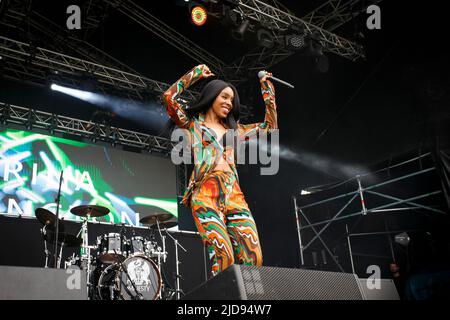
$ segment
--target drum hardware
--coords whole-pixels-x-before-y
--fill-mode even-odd
[[[109,214],[110,210],[107,208],[101,206],[93,205],[81,205],[71,209],[70,212],[75,215],[82,217],[100,217]]]
[[[97,256],[98,260],[105,264],[112,264],[117,262],[122,261],[128,256],[129,250],[130,245],[128,240],[124,237],[122,233],[109,233],[97,237],[97,249],[98,247]]]
[[[172,227],[178,224],[177,220],[172,214],[166,213],[157,213],[141,218],[140,223],[148,226],[152,229],[157,229],[161,238],[163,247],[162,248],[162,254],[158,253],[158,263],[160,266],[160,256],[162,255],[164,264],[166,261],[167,255],[165,245],[165,237],[161,233],[161,226],[168,227]]]
[[[41,233],[43,236],[44,243],[45,263],[45,268],[49,268],[49,260],[51,256],[48,246],[47,241],[51,244],[56,244],[56,249],[58,244],[60,244],[59,254],[53,255],[56,256],[56,268],[60,268],[63,250],[64,247],[79,247],[81,243],[80,239],[73,235],[68,233],[64,233],[65,228],[64,221],[62,220],[57,221],[56,215],[46,209],[42,208],[36,208],[35,213],[36,217],[43,226],[41,229]],[[58,234],[58,239],[56,242],[56,230],[55,226],[58,222],[59,227]]]
[[[150,226],[150,229],[158,229],[158,224],[161,229],[168,229],[178,225],[178,222],[176,218],[173,218],[169,220],[164,222],[159,222],[159,224],[154,223],[156,224]]]
[[[86,267],[87,267],[86,273],[87,275],[87,282],[88,292],[89,294],[89,289],[91,285],[92,285],[90,281],[91,275],[91,257],[90,248],[88,244],[88,224],[89,214],[83,221],[81,229],[80,228],[79,234],[79,236],[81,232],[81,237],[83,241],[83,243],[80,251],[80,255],[82,260],[85,259],[87,263]]]
[[[49,268],[49,262],[51,255],[49,248],[48,250],[47,239],[48,239],[47,234],[47,229],[52,231],[56,231],[56,225],[59,224],[59,231],[64,232],[64,225],[63,221],[58,219],[58,224],[57,219],[55,214],[48,210],[43,208],[37,208],[35,211],[35,215],[37,219],[43,226],[41,229],[41,233],[43,236],[44,243],[45,263],[45,268]],[[58,259],[54,254],[54,258]],[[56,243],[55,245],[57,251]]]
[[[38,221],[45,227],[49,230],[54,231],[55,231],[55,228],[54,228],[56,220],[56,215],[54,214],[50,211],[46,209],[42,208],[37,208],[35,211],[35,215]],[[59,224],[59,231],[63,232],[65,231],[65,227],[64,220],[60,219]]]
[[[98,281],[97,290],[97,294],[100,299],[123,300],[152,300],[159,299],[161,295],[162,282],[160,272],[155,263],[148,257],[144,255],[136,255],[110,265],[102,271]]]
[[[99,217],[109,214],[110,210],[104,207],[93,205],[82,205],[73,208],[69,211],[73,214],[84,218],[82,226],[78,234],[78,237],[81,234],[83,241],[80,252],[82,261],[86,261],[87,280],[88,294],[91,286],[92,286],[91,279],[92,266],[91,257],[91,252],[90,252],[93,247],[89,246],[88,241],[88,221],[90,217]]]
[[[175,217],[171,214],[167,213],[155,213],[157,214],[152,214],[148,216],[144,217],[140,219],[140,223],[148,226],[152,226],[156,224],[158,222],[163,222],[168,221],[174,218]]]
[[[117,292],[121,293],[118,290],[118,286],[115,278],[116,274],[114,268],[116,268],[116,264],[111,264],[102,271],[98,280],[96,287],[96,291],[93,292],[98,295],[98,299],[105,300],[105,296],[103,292],[103,288],[107,288],[107,292],[109,300],[115,300],[116,297],[115,294]],[[125,299],[121,294],[120,297],[123,301]],[[90,298],[93,299],[95,298],[93,294]],[[102,284],[106,282],[106,285]],[[112,281],[112,283],[108,283]]]
[[[134,291],[136,295],[135,297],[134,295],[134,300],[144,300],[144,299],[143,295],[139,292],[133,280],[130,276],[126,267],[127,266],[124,266],[120,260],[118,261],[120,269],[118,269],[126,273],[127,278],[132,285]],[[124,285],[126,285],[123,281],[122,277],[121,279],[121,283]],[[122,297],[123,299],[123,296]]]
[[[83,240],[79,238],[72,234],[66,233],[59,233],[57,242],[60,243],[60,247],[58,256],[57,261],[57,267],[58,269],[62,266],[61,265],[63,250],[64,248],[68,247],[79,248]],[[49,232],[45,232],[47,233],[47,238],[51,244],[56,242],[56,233]]]
[[[58,238],[58,243],[64,244],[65,247],[69,247],[76,248],[80,247],[82,243],[82,239],[81,239],[74,235],[69,233],[59,233]],[[47,240],[51,243],[53,244],[55,242],[56,238],[56,233],[51,231],[46,231]]]
[[[60,252],[58,256],[57,268],[59,269],[61,264],[62,254],[62,253],[64,246],[64,239],[60,246]]]
[[[152,229],[157,230],[161,238],[162,242],[162,253],[158,254],[158,266],[161,271],[161,255],[164,263],[166,262],[167,255],[166,250],[166,236],[161,233],[161,226],[166,234],[170,236],[175,242],[175,249],[176,271],[176,285],[175,294],[177,299],[180,299],[182,291],[180,288],[180,277],[179,266],[180,262],[178,258],[178,245],[186,252],[188,251],[175,239],[167,232],[167,228],[169,228],[178,225],[177,219],[172,215],[168,213],[160,213],[147,216],[140,219],[140,223],[148,226]]]
[[[64,269],[68,269],[71,266],[76,266],[80,268],[81,270],[81,260],[79,256],[74,253],[64,262]]]
[[[48,268],[48,263],[50,255],[50,251],[48,250],[47,243],[46,229],[48,225],[47,224],[42,228],[40,229],[43,236],[44,246],[45,260],[45,264],[44,268]]]
[[[179,265],[182,263],[179,261],[178,252],[178,245],[185,252],[187,253],[187,250],[167,231],[167,229],[164,229],[165,233],[173,240],[174,240],[175,253],[176,281],[176,286],[175,293],[177,301],[181,298],[181,294],[184,293],[180,288],[180,280],[181,276],[179,270]],[[162,235],[158,220],[156,220],[158,230],[163,242],[163,251],[165,251],[165,236]],[[165,261],[165,255],[164,257],[164,263]]]
[[[74,254],[65,261],[63,267],[68,268],[75,266],[87,271],[87,285],[88,294],[91,299],[98,297],[102,299],[147,300],[174,297],[180,298],[180,284],[178,246],[187,252],[170,234],[163,232],[179,223],[172,215],[167,213],[157,214],[141,219],[141,223],[148,225],[148,229],[152,234],[148,237],[138,235],[133,231],[132,238],[127,238],[125,232],[125,224],[123,224],[120,233],[112,233],[97,237],[97,243],[93,246],[88,244],[88,223],[90,218],[103,216],[109,213],[109,209],[93,205],[84,205],[70,209],[72,214],[82,217],[82,224],[76,236],[65,232],[64,220],[59,221],[52,212],[42,208],[36,211],[36,216],[43,226],[41,230],[44,239],[44,243],[46,259],[45,263],[47,268],[51,255],[47,247],[48,243],[55,243],[61,246],[57,255],[56,267],[61,268],[63,250],[67,247],[80,247],[80,255]],[[166,233],[170,236],[175,242],[176,251],[177,283],[176,291],[172,288],[165,291],[161,275],[162,267],[162,262],[166,262],[167,258],[166,247]],[[155,240],[155,231],[157,229],[162,241],[162,249]],[[92,250],[97,250],[97,259],[91,254]],[[59,225],[57,236],[55,225]]]

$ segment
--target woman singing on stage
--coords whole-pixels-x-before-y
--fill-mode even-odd
[[[182,203],[191,208],[196,225],[212,261],[212,274],[216,275],[234,263],[261,266],[263,259],[256,225],[240,187],[234,159],[233,144],[229,142],[227,131],[232,130],[239,139],[244,139],[259,132],[277,128],[277,119],[274,86],[268,79],[269,73],[260,79],[262,93],[266,109],[264,122],[244,125],[239,123],[239,97],[235,87],[231,84],[221,80],[213,80],[206,84],[194,105],[183,110],[176,100],[182,92],[199,80],[213,76],[207,65],[199,65],[187,73],[168,89],[163,96],[163,102],[170,117],[178,127],[189,130],[195,165],[186,191]]]

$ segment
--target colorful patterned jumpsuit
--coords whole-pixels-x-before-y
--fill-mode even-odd
[[[187,189],[181,203],[191,208],[196,225],[209,254],[212,264],[212,274],[216,275],[235,262],[242,264],[262,266],[262,254],[256,225],[239,185],[238,176],[233,158],[233,149],[223,146],[216,138],[215,134],[204,125],[204,114],[200,114],[198,118],[190,119],[176,100],[184,90],[203,77],[204,65],[199,65],[187,73],[168,89],[163,96],[163,102],[166,107],[168,114],[178,127],[188,130],[194,157],[195,165]],[[266,131],[277,128],[277,119],[274,88],[271,81],[261,81],[262,93],[266,108],[265,122],[244,125],[238,124],[237,135],[241,140],[255,135],[261,131]],[[227,160],[232,172],[213,170],[218,156]]]

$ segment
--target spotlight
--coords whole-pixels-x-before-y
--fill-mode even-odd
[[[245,33],[250,23],[250,21],[248,20],[244,20],[238,28],[232,31],[232,35],[235,39],[239,41],[243,41]]]
[[[198,5],[194,6],[193,6],[191,10],[191,19],[193,23],[197,26],[201,26],[205,24],[207,19],[207,13],[205,9],[201,6]]]
[[[257,35],[258,45],[262,47],[269,48],[269,49],[273,47],[274,45],[274,39],[272,35],[269,30],[264,29],[260,29],[257,31]]]
[[[299,50],[305,47],[306,42],[305,41],[305,31],[303,25],[293,24],[288,27],[288,28],[285,32],[285,45],[287,49],[294,50]]]
[[[303,35],[294,34],[292,35],[287,35],[285,38],[286,49],[287,48],[293,50],[299,50],[305,47],[305,40]]]
[[[58,88],[59,86],[55,84],[51,84],[50,88],[52,89],[50,90],[58,90]]]

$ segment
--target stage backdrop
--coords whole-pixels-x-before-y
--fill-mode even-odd
[[[88,204],[104,206],[110,209],[110,215],[91,220],[139,226],[139,218],[150,214],[168,212],[177,217],[175,167],[168,158],[139,154],[36,133],[8,129],[0,132],[0,215],[33,216],[36,208],[42,207],[56,213],[55,202],[62,170],[63,176],[60,204],[60,214],[65,220],[80,221],[80,218],[71,214],[70,209],[75,206]]]

